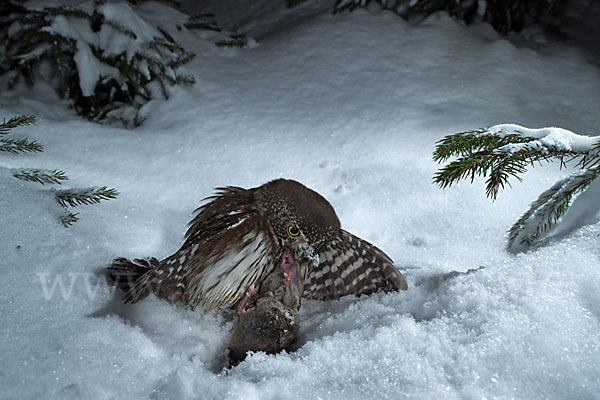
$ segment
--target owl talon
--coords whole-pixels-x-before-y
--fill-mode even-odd
[[[255,290],[254,285],[251,285],[249,289],[246,293],[239,306],[236,312],[240,315],[247,311],[246,310],[245,308],[248,302],[251,298]]]

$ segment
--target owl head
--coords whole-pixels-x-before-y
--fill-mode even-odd
[[[277,179],[255,189],[255,197],[259,205],[259,211],[269,224],[279,242],[281,248],[291,248],[298,256],[312,249],[316,254],[321,247],[339,234],[341,229],[340,222],[331,204],[323,197],[316,192],[293,180],[283,179]]]

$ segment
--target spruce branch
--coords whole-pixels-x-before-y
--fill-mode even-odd
[[[159,26],[157,29],[164,37],[167,41],[174,45],[183,50],[180,46],[177,45],[174,38],[163,28]]]
[[[63,214],[59,216],[59,220],[64,227],[67,228],[79,220],[78,215],[80,213],[73,213],[67,210],[65,210]]]
[[[566,178],[562,179],[540,195],[537,200],[530,205],[530,207],[515,223],[508,232],[508,248],[512,247],[517,242],[522,245],[530,246],[536,242],[560,220],[568,210],[570,206],[578,195],[585,191],[589,186],[600,174],[600,168],[594,168],[590,169],[578,171]]]
[[[235,47],[244,48],[248,43],[248,37],[244,34],[231,34],[228,39],[221,40],[215,43],[216,46],[221,47],[225,47],[230,48]]]
[[[465,132],[449,135],[437,142],[433,155],[434,162],[442,163],[453,157],[459,157],[437,171],[434,177],[434,182],[444,189],[463,179],[469,179],[472,183],[476,176],[487,177],[486,184],[486,195],[495,200],[500,189],[510,185],[509,179],[513,177],[521,181],[520,174],[526,172],[528,166],[532,166],[543,161],[559,160],[562,165],[575,158],[581,154],[571,149],[564,149],[553,145],[543,144],[538,138],[519,135],[517,130],[509,134],[503,135],[492,133],[496,126],[491,128]]]
[[[185,74],[176,74],[176,78],[175,80],[176,84],[180,85],[181,86],[193,86],[196,82],[194,76]]]
[[[462,132],[446,136],[441,140],[436,143],[436,148],[433,155],[433,160],[439,163],[443,162],[452,157],[466,156],[479,151],[484,151],[491,148],[499,148],[511,143],[527,143],[530,139],[520,137],[516,135],[508,135],[504,137],[489,135],[485,129],[479,129],[470,131]]]
[[[115,30],[130,38],[134,40],[137,40],[137,35],[132,31],[121,25],[114,22],[108,20],[104,20],[103,22]]]
[[[177,58],[171,61],[169,61],[166,65],[172,69],[175,69],[189,62],[197,56],[193,53],[188,52],[184,52]]]
[[[8,121],[4,120],[0,125],[0,136],[5,135],[12,129],[17,127],[22,126],[32,125],[36,123],[36,117],[32,115],[20,115],[11,118]]]
[[[32,152],[43,152],[43,146],[35,141],[30,141],[27,139],[14,140],[12,139],[0,139],[0,152],[7,152],[15,154],[19,153]]]
[[[63,226],[69,227],[79,219],[76,213],[71,212],[66,208],[81,205],[96,204],[104,200],[112,199],[118,197],[118,192],[114,189],[105,187],[75,190],[63,190],[57,191],[52,189],[59,204],[64,208],[63,213],[58,218]],[[12,170],[14,178],[26,181],[42,184],[59,184],[68,179],[64,171],[54,170],[26,168],[21,168]],[[14,153],[30,151],[42,152],[43,147],[35,141],[31,142],[26,139],[17,140],[7,139],[0,139],[0,151],[5,151]],[[12,129],[19,126],[30,125],[36,121],[34,116],[20,115],[12,118],[7,121],[4,119],[0,126],[0,133],[4,135]]]
[[[218,25],[215,15],[211,13],[201,13],[190,16],[189,20],[183,25],[188,29],[193,30],[197,29],[200,30],[211,30],[215,31],[220,32],[221,30]]]
[[[182,47],[166,29],[155,27],[158,32],[154,38],[149,38],[142,32],[154,23],[145,19],[143,14],[138,15],[142,23],[132,27],[124,25],[111,18],[107,10],[111,10],[112,4],[103,0],[95,0],[91,6],[76,7],[64,6],[46,7],[42,9],[30,9],[28,5],[10,7],[10,12],[5,19],[0,14],[0,36],[3,40],[4,57],[0,64],[0,74],[8,73],[8,86],[13,89],[22,77],[29,87],[34,85],[38,69],[47,63],[53,68],[54,76],[53,86],[60,97],[68,100],[77,112],[91,120],[99,122],[105,119],[121,119],[127,126],[138,125],[141,120],[139,113],[140,108],[151,99],[160,96],[157,91],[155,95],[151,89],[156,86],[167,100],[169,87],[175,85],[192,85],[194,80],[179,74],[177,69],[194,58],[194,54]],[[82,78],[77,67],[78,42],[88,46],[102,67],[92,94],[83,94],[80,83]],[[84,35],[73,38],[69,31],[88,25],[92,35]],[[94,36],[111,29],[115,39],[108,43]],[[137,13],[137,7],[131,7],[131,13]],[[61,29],[65,23],[68,29]],[[61,23],[55,24],[60,17]]]
[[[116,198],[119,194],[115,189],[104,186],[99,188],[76,189],[72,189],[56,191],[56,200],[64,207],[75,207],[81,205],[86,205],[97,204],[104,200],[108,200]]]
[[[375,3],[381,8],[395,13],[406,20],[420,20],[436,12],[445,12],[453,17],[464,21],[467,25],[479,20],[473,16],[479,13],[483,21],[490,23],[500,34],[505,35],[512,31],[519,32],[532,25],[541,25],[545,31],[551,31],[555,34],[564,35],[553,20],[558,10],[559,0],[530,0],[508,1],[489,0],[480,2],[472,0],[336,0],[333,12],[335,14],[346,12]],[[301,0],[286,0],[288,8],[303,1]]]
[[[14,177],[25,181],[36,182],[42,184],[62,184],[62,181],[68,180],[68,178],[65,173],[65,172],[57,170],[31,169],[17,169],[13,175]]]
[[[477,176],[486,177],[486,195],[495,200],[500,190],[510,185],[511,178],[522,180],[521,175],[525,173],[529,166],[541,165],[545,162],[559,161],[561,168],[576,160],[579,171],[567,178],[561,180],[545,192],[532,204],[530,208],[509,230],[509,247],[517,242],[529,246],[538,240],[557,223],[568,210],[575,198],[589,187],[591,183],[600,173],[600,137],[582,136],[560,128],[530,129],[516,125],[506,124],[448,135],[438,142],[432,156],[435,162],[444,163],[455,157],[435,173],[432,181],[444,189],[461,180],[469,179],[472,183]]]
[[[72,17],[76,18],[92,20],[92,16],[85,11],[80,9],[67,6],[60,6],[58,7],[50,7],[44,8],[44,12],[53,17],[58,16]]]

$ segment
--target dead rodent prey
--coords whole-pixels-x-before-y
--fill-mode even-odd
[[[263,351],[267,353],[276,353],[289,348],[298,336],[299,329],[298,316],[303,288],[303,283],[300,263],[294,261],[286,249],[279,264],[267,277],[261,284],[258,293],[254,297],[254,290],[252,286],[238,309],[238,317],[234,324],[228,344],[229,356],[232,361],[238,362],[244,359],[248,351]]]

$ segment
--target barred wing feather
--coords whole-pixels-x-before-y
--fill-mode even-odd
[[[309,272],[304,284],[303,296],[312,299],[335,299],[347,295],[356,295],[369,294],[380,290],[387,291],[407,290],[407,284],[402,274],[394,267],[391,259],[382,251],[375,246],[357,237],[346,231],[342,230],[340,234],[326,245],[319,253],[319,265]]]

